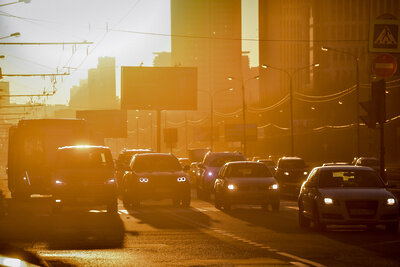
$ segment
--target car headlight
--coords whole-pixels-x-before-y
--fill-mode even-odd
[[[273,184],[269,186],[269,189],[272,190],[277,190],[279,188],[278,184]]]
[[[185,182],[187,180],[186,177],[180,177],[176,179],[178,180],[176,181],[181,182]]]
[[[141,177],[143,178],[139,178],[139,182],[142,183],[148,183],[149,181],[149,179],[147,178]]]
[[[116,182],[115,178],[111,178],[109,179],[104,183],[107,184],[115,184]]]
[[[393,198],[388,198],[387,200],[386,198],[386,203],[384,203],[388,206],[392,206],[396,204],[396,200]]]
[[[214,174],[210,171],[207,173],[209,177],[212,177],[213,175]]]
[[[54,183],[57,185],[65,185],[66,183],[60,179],[57,179],[57,181],[56,179]]]
[[[329,205],[335,204],[334,203],[332,198],[325,197],[327,198],[324,198],[324,204]]]
[[[289,174],[289,172],[284,172],[284,175],[288,176]]]
[[[226,187],[230,190],[236,190],[237,188],[237,186],[233,184],[230,184]]]
[[[306,171],[303,172],[304,175],[308,175],[308,172]]]

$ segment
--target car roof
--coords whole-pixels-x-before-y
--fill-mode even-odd
[[[286,157],[282,157],[278,160],[305,160],[303,158],[297,157],[288,157],[284,156]]]
[[[232,165],[243,164],[252,165],[250,164],[255,165],[265,165],[261,162],[251,161],[232,161],[234,162],[229,162],[225,164],[228,165]]]
[[[159,155],[164,156],[171,156],[175,158],[176,158],[175,155],[174,155],[170,153],[164,153],[150,152],[152,153],[136,154],[132,157],[146,157],[161,156]]]
[[[77,145],[75,146],[67,146],[59,147],[58,150],[62,150],[77,149],[86,149],[109,150],[110,148],[106,146],[87,145]]]
[[[327,170],[335,170],[333,171],[342,170],[346,171],[357,170],[373,170],[373,169],[367,166],[363,166],[347,165],[330,165],[328,166],[323,166],[317,167],[314,169]]]

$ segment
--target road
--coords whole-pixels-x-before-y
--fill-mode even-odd
[[[8,215],[1,219],[0,235],[4,241],[15,244],[35,253],[54,266],[283,266],[398,266],[400,262],[400,235],[386,233],[383,228],[369,229],[361,227],[334,227],[323,233],[299,228],[297,222],[297,206],[294,200],[282,199],[280,212],[262,211],[258,206],[237,206],[228,212],[216,209],[211,202],[199,200],[194,197],[191,207],[186,209],[173,207],[170,201],[145,201],[140,209],[128,210],[120,203],[118,215],[110,215],[99,209],[91,210],[69,209],[59,214],[51,214],[51,197],[34,197],[27,203],[17,203],[7,198]]]

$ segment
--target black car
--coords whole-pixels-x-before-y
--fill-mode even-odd
[[[189,207],[191,202],[190,181],[178,160],[174,155],[165,153],[149,153],[145,154],[136,154],[132,159],[129,169],[125,174],[123,178],[123,201],[125,206],[130,207],[136,207],[140,206],[141,201],[148,199],[153,199],[158,200],[167,198],[171,198],[176,206],[180,205],[184,207]]]
[[[117,198],[117,189],[114,165],[110,149],[102,146],[66,146],[58,148],[56,155],[56,163],[53,170],[52,181],[53,207],[55,211],[59,212],[61,208],[68,206],[73,206],[77,208],[91,206],[106,205],[108,213],[116,213],[118,205]]]
[[[229,210],[233,204],[250,204],[261,205],[264,210],[266,210],[270,204],[273,211],[278,211],[280,206],[279,193],[279,187],[277,182],[268,168],[264,163],[247,161],[237,161],[235,162],[226,163],[221,169],[215,182],[214,188],[215,190],[215,207],[219,209],[223,207],[225,210]]]
[[[281,193],[297,197],[299,193],[302,183],[307,179],[309,172],[308,167],[303,159],[298,157],[283,157],[278,160],[276,169],[275,176],[279,184]]]

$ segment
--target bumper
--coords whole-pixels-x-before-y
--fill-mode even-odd
[[[53,189],[53,196],[54,202],[59,204],[78,205],[82,204],[85,205],[94,205],[109,204],[110,202],[117,201],[117,190],[115,186],[101,186],[103,187],[85,188],[79,188],[71,187],[57,188]]]
[[[397,205],[393,206],[379,206],[376,210],[362,209],[356,209],[350,210],[343,206],[330,206],[324,205],[320,207],[320,221],[325,224],[342,225],[374,225],[390,223],[399,222],[398,209]]]
[[[170,186],[164,186],[160,187],[147,185],[137,185],[131,188],[130,192],[130,196],[138,200],[142,200],[151,199],[157,200],[169,198],[181,197],[186,194],[190,194],[190,184],[186,182],[186,184]]]
[[[255,191],[248,191],[244,192],[236,191],[228,191],[224,192],[224,200],[225,200],[232,204],[262,204],[274,202],[279,201],[279,192],[274,190],[269,190],[265,192]]]

